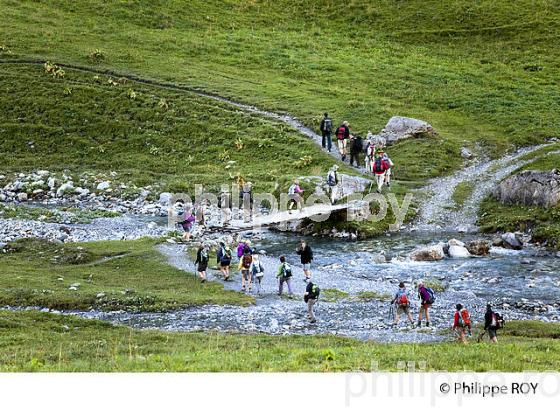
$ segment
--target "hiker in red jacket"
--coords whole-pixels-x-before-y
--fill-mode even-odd
[[[350,137],[349,123],[345,120],[337,129],[335,133],[337,140],[339,151],[341,155],[341,161],[345,161],[347,153],[347,142]]]
[[[381,190],[385,181],[385,176],[386,172],[389,167],[387,161],[385,161],[383,157],[384,153],[382,150],[377,150],[375,159],[372,165],[372,170],[375,175],[377,186],[376,192],[381,194]]]
[[[463,343],[467,343],[465,333],[466,330],[470,336],[471,334],[471,322],[470,315],[467,309],[461,304],[456,304],[456,311],[454,315],[454,322],[452,328],[458,335],[458,341]]]

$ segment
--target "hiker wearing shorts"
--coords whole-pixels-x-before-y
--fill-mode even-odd
[[[289,295],[293,294],[290,281],[291,281],[292,273],[291,267],[286,261],[285,256],[280,256],[280,263],[277,274],[278,283],[279,283],[278,295],[281,296],[283,292],[283,284],[286,283],[288,290]]]
[[[400,318],[400,314],[406,314],[410,323],[414,324],[410,309],[410,301],[411,299],[403,281],[399,283],[399,288],[390,304],[395,304],[397,308],[395,317],[394,326],[398,325]]]
[[[370,173],[373,173],[372,166],[375,158],[376,146],[373,140],[373,136],[369,130],[366,139],[367,139],[367,143],[365,151],[366,155],[365,156],[365,163],[366,171]]]
[[[259,293],[260,295],[262,278],[264,277],[264,268],[259,259],[259,255],[253,255],[252,260],[252,262],[250,270],[256,285],[257,293],[258,295]]]
[[[471,332],[471,324],[470,315],[466,308],[464,308],[462,304],[456,304],[456,311],[454,315],[454,320],[452,330],[456,332],[459,341],[466,344],[466,331],[470,336]]]
[[[347,142],[350,136],[349,122],[345,121],[337,128],[335,135],[336,135],[338,147],[341,157],[341,161],[345,161],[347,153]]]
[[[327,189],[330,196],[331,204],[334,205],[337,199],[339,191],[339,184],[338,171],[337,173],[339,167],[335,163],[329,171],[327,175]]]
[[[387,154],[386,151],[383,155],[383,160],[384,160],[386,164],[385,181],[384,181],[386,186],[390,188],[390,186],[392,171],[394,164]]]
[[[307,305],[307,314],[308,318],[311,323],[315,323],[316,319],[314,311],[314,306],[318,299],[320,291],[318,286],[309,281],[306,287],[306,290],[304,294],[304,300]]]
[[[381,150],[376,151],[376,157],[374,161],[372,166],[372,170],[375,176],[377,187],[376,192],[380,194],[385,180],[385,175],[387,168],[387,163],[383,160],[383,156],[384,152]]]
[[[324,117],[321,122],[320,127],[320,129],[322,133],[322,147],[324,150],[327,146],[328,147],[328,151],[331,152],[332,146],[332,140],[331,136],[332,128],[332,120],[329,118],[328,113],[324,113]]]
[[[242,280],[242,286],[241,290],[244,291],[248,290],[250,292],[252,289],[252,274],[251,267],[253,260],[252,254],[247,251],[246,250],[240,259],[238,268],[241,274]]]
[[[423,314],[425,314],[426,320],[426,327],[430,327],[430,318],[429,309],[434,302],[435,298],[433,292],[430,288],[426,288],[421,281],[418,285],[418,296],[420,300],[420,304],[421,304],[419,312],[417,327],[421,327],[422,322],[423,318]]]
[[[304,275],[305,275],[304,282],[310,281],[311,277],[311,263],[313,259],[313,253],[311,248],[304,239],[302,240],[300,245],[296,252],[300,256],[300,260],[303,267]]]
[[[206,273],[208,265],[209,260],[208,251],[208,247],[201,243],[197,252],[197,257],[195,263],[197,267],[197,271],[202,283],[206,282]]]
[[[302,205],[303,199],[301,195],[304,191],[299,184],[299,180],[295,180],[293,184],[289,187],[288,194],[289,200],[288,207],[288,211],[291,215],[292,208],[293,210],[294,204],[302,212]]]
[[[231,249],[222,242],[221,241],[217,253],[217,262],[219,266],[220,270],[224,276],[224,281],[228,281],[230,276],[231,254]]]

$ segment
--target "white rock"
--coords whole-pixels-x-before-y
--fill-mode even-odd
[[[84,196],[89,195],[90,192],[89,189],[80,187],[76,187],[78,188],[75,188],[75,192],[80,196]]]
[[[44,180],[38,180],[31,183],[31,186],[35,187],[39,186],[43,186],[45,184]]]
[[[467,249],[465,247],[456,245],[451,245],[448,250],[450,258],[466,258],[471,256]]]
[[[54,189],[57,183],[57,180],[53,177],[51,177],[47,180],[47,184],[51,190]]]
[[[68,289],[73,291],[77,291],[78,289],[78,288],[74,286],[70,286]]]
[[[460,152],[462,157],[465,158],[469,159],[473,157],[473,155],[471,151],[467,148],[466,147],[462,147]]]
[[[0,202],[4,202],[8,199],[7,198],[5,194],[0,194]]]
[[[100,182],[97,186],[97,190],[101,191],[109,189],[111,185],[109,181],[102,181],[104,182]]]
[[[45,170],[39,170],[35,172],[37,173],[36,174],[40,177],[42,178],[45,177],[49,176],[49,171]]]
[[[168,205],[173,196],[173,194],[168,192],[164,192],[160,194],[159,199],[159,203],[163,205]]]
[[[149,224],[147,225],[149,229],[156,229],[157,227],[157,223],[153,222],[149,222],[151,223],[147,223]]]
[[[24,183],[21,181],[17,180],[12,183],[12,189],[13,191],[17,191],[21,190],[24,186]]]
[[[22,193],[18,193],[17,198],[19,202],[24,202],[28,200],[28,198],[27,193],[21,192]]]
[[[451,246],[456,246],[465,247],[465,244],[462,242],[458,240],[453,238],[448,241],[448,245]]]
[[[60,197],[64,196],[65,193],[70,190],[74,189],[74,186],[72,181],[68,181],[60,186],[57,191],[57,196]]]
[[[107,295],[103,292],[101,292],[97,294],[96,297],[97,298],[103,298]]]

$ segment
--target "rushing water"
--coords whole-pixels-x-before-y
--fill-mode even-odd
[[[266,272],[261,292],[254,307],[206,306],[189,308],[170,313],[152,313],[98,312],[78,313],[82,316],[99,318],[140,328],[153,328],[177,331],[213,330],[236,332],[264,332],[272,334],[339,334],[358,338],[394,342],[414,341],[427,342],[438,341],[450,336],[443,331],[449,328],[455,304],[462,303],[468,307],[474,319],[481,321],[487,301],[496,304],[507,319],[521,319],[558,320],[558,313],[554,305],[560,298],[560,259],[538,248],[528,247],[520,252],[493,247],[490,256],[461,259],[448,259],[438,262],[412,262],[407,257],[415,247],[451,239],[425,233],[400,233],[366,241],[355,242],[315,239],[311,242],[315,255],[312,280],[319,285],[326,295],[326,289],[337,289],[348,294],[332,303],[321,299],[316,308],[318,319],[317,324],[309,324],[306,319],[306,307],[302,299],[305,285],[295,250],[299,240],[296,236],[268,233],[255,243],[258,249],[266,251],[268,256],[262,259]],[[414,328],[402,322],[398,328],[392,328],[388,301],[359,299],[360,292],[374,291],[380,294],[393,294],[401,280],[411,285],[419,280],[435,280],[445,285],[447,290],[438,293],[436,302],[432,309],[432,328]],[[295,296],[291,299],[277,297],[275,276],[278,256],[284,253],[294,266],[293,284]],[[168,257],[171,265],[192,272],[193,267],[182,246],[167,244],[160,247],[160,251]],[[240,290],[240,279],[237,274],[232,282],[225,282],[226,289]],[[381,252],[392,260],[387,263],[378,263]],[[412,309],[415,321],[419,304],[415,299]],[[214,271],[209,277],[220,281],[219,275]],[[456,237],[461,240],[471,239],[469,235]],[[535,307],[543,311],[536,312]]]

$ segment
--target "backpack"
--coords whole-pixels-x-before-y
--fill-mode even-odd
[[[289,187],[288,194],[289,195],[295,195],[296,187],[296,186],[297,185],[293,184]]]
[[[409,302],[408,297],[406,293],[401,293],[403,294],[400,294],[397,300],[397,304],[401,306],[405,306],[409,305]]]
[[[208,263],[209,259],[208,252],[204,251],[202,251],[200,260],[202,264]]]
[[[493,312],[492,314],[492,318],[490,326],[496,329],[500,329],[503,328],[505,321],[501,315],[499,313]]]
[[[341,127],[338,128],[336,134],[338,140],[342,140],[345,139],[345,128],[341,126]]]
[[[254,264],[252,266],[252,274],[256,277],[260,277],[264,276],[264,269],[261,263],[259,261],[258,265]]]
[[[252,261],[252,256],[249,254],[247,254],[242,257],[242,267],[245,269],[249,269],[251,265]]]
[[[334,171],[332,171],[328,173],[327,178],[327,184],[330,186],[335,186],[336,184],[336,175]]]
[[[380,172],[385,171],[385,166],[382,158],[376,158],[373,165],[373,170],[376,172]]]
[[[433,290],[434,289],[429,288],[425,288],[428,294],[429,294],[429,298],[425,301],[426,304],[431,305],[435,302],[435,294]]]
[[[311,292],[317,300],[318,296],[319,298],[320,293],[320,289],[317,285],[313,284],[311,291]]]
[[[231,260],[231,251],[230,249],[226,249],[223,254],[221,260],[223,262],[230,262]]]
[[[290,266],[286,263],[284,263],[284,265],[282,269],[282,275],[284,278],[288,278],[292,276],[292,270]]]
[[[323,130],[326,132],[331,132],[332,130],[332,120],[329,118],[325,118],[324,121]]]
[[[464,308],[459,311],[458,320],[458,325],[459,327],[463,327],[470,326],[471,323],[470,318],[469,311],[468,313],[467,309]]]

